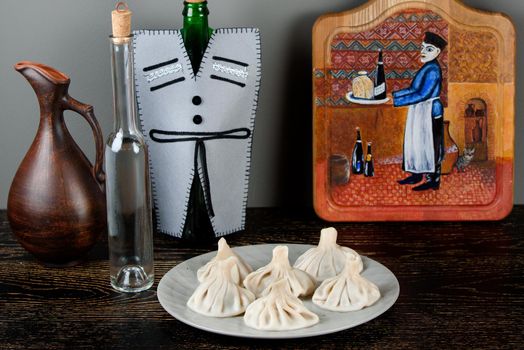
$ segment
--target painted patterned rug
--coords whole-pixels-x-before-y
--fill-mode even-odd
[[[370,205],[378,206],[413,205],[482,205],[489,204],[494,198],[496,188],[495,181],[495,167],[484,163],[471,163],[464,173],[457,173],[455,169],[451,174],[442,176],[441,188],[436,191],[415,192],[410,189],[414,186],[400,186],[396,180],[405,178],[408,174],[402,171],[400,164],[375,164],[375,177],[367,178],[362,175],[351,175],[349,184],[340,186],[334,186],[331,191],[332,196],[335,203],[342,206],[366,206]]]

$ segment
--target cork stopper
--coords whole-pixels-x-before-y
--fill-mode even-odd
[[[116,5],[115,10],[113,10],[111,14],[112,16],[112,36],[115,38],[125,38],[131,36],[131,21],[132,13],[129,9],[127,4],[124,2],[118,2]]]
[[[184,0],[188,3],[202,3],[206,1],[207,0]]]

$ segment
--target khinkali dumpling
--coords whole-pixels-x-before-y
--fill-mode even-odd
[[[217,265],[218,261],[224,260],[232,256],[237,258],[236,262],[240,275],[239,274],[240,280],[234,283],[240,284],[245,278],[252,270],[251,266],[248,264],[238,255],[231,249],[224,238],[221,238],[218,242],[218,250],[216,256],[212,259],[205,265],[197,270],[197,278],[199,282],[203,282],[208,276],[213,275]]]
[[[320,307],[332,311],[352,311],[359,310],[376,302],[380,297],[380,292],[377,286],[360,275],[360,261],[354,256],[348,254],[345,267],[341,273],[335,277],[327,279],[319,286],[312,297],[312,301]]]
[[[347,255],[356,256],[359,268],[359,273],[363,268],[363,264],[361,259],[357,252],[347,247],[340,246],[336,243],[337,239],[337,232],[335,228],[331,227],[321,230],[319,243],[317,247],[309,249],[296,260],[294,267],[304,271],[311,275],[318,281],[322,281],[327,278],[334,277],[342,271],[345,265]]]
[[[247,326],[260,330],[275,331],[280,331],[291,330],[309,327],[319,322],[319,317],[304,306],[301,300],[293,295],[289,286],[285,279],[281,279],[270,285],[264,293],[266,295],[258,299],[248,306],[244,316],[244,321]]]
[[[254,294],[236,283],[239,279],[238,259],[235,257],[230,257],[225,260],[218,260],[213,274],[207,277],[196,289],[188,301],[187,306],[192,310],[203,315],[217,317],[226,317],[238,315],[243,313],[248,305],[255,300]]]
[[[312,294],[315,288],[316,283],[312,277],[305,272],[291,267],[288,257],[288,246],[278,246],[274,248],[272,261],[267,265],[249,274],[245,279],[243,283],[246,288],[254,293],[257,297],[262,295],[262,292],[272,283],[282,278],[288,283],[291,291],[294,296],[306,296]]]

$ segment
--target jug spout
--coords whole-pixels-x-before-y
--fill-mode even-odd
[[[51,105],[59,99],[63,98],[67,93],[70,81],[70,78],[65,74],[51,67],[40,63],[29,61],[22,61],[14,64],[14,69],[23,75],[28,81],[34,90],[39,100],[40,104],[43,109],[47,106]]]

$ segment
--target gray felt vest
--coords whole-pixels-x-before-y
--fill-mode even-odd
[[[258,29],[250,28],[215,29],[211,37],[198,73],[194,74],[179,30],[143,30],[134,32],[134,56],[136,89],[138,112],[142,129],[149,149],[152,190],[158,231],[180,237],[185,223],[190,189],[196,168],[204,191],[210,219],[216,235],[220,236],[244,229],[248,187],[252,139],[260,82],[260,39]]]

